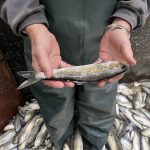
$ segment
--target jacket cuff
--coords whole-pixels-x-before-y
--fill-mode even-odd
[[[31,14],[28,16],[27,15],[23,21],[22,19],[22,21],[19,25],[17,31],[18,33],[22,35],[26,35],[26,32],[23,30],[28,26],[34,24],[41,24],[39,23],[44,24],[46,24],[44,25],[48,27],[48,25],[49,27],[48,22],[45,16],[44,11],[43,14],[40,10],[39,12],[35,12]]]
[[[120,18],[126,20],[128,23],[129,21],[129,25],[130,24],[132,29],[136,29],[134,28],[139,27],[142,25],[138,25],[138,18],[137,14],[136,14],[132,11],[128,9],[124,8],[116,10],[116,12],[111,16],[110,21],[111,21],[115,18]]]

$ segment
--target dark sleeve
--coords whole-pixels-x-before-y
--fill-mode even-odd
[[[119,0],[116,7],[115,11],[111,18],[111,20],[116,17],[121,18],[127,21],[131,24],[132,28],[132,29],[143,26],[145,24],[146,20],[150,13],[150,0]]]
[[[39,0],[0,0],[0,16],[5,22],[9,24],[9,25],[13,31],[13,32],[17,34],[21,34],[23,29],[27,26],[33,24],[38,23],[42,23],[48,26],[48,24],[47,20],[45,16],[44,10],[44,6],[39,3]]]

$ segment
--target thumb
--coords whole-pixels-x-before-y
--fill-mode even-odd
[[[135,65],[136,64],[136,60],[134,59],[132,50],[131,45],[132,44],[124,44],[121,49],[123,58],[124,58],[126,62],[130,65]]]

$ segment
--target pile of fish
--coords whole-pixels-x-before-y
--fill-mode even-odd
[[[146,82],[142,81],[144,82],[136,82],[129,84],[119,84],[116,99],[117,104],[116,105],[116,113],[117,115],[114,124],[114,128],[115,132],[123,150],[150,150],[150,82]],[[113,150],[115,150],[114,147]]]
[[[109,135],[106,144],[103,148],[103,150],[150,150],[150,82],[134,82],[129,84],[125,83],[119,84],[116,99],[116,118],[112,130]],[[16,115],[4,129],[4,133],[0,135],[0,150],[24,150],[22,149],[37,150],[55,150],[55,149],[48,133],[41,114],[39,105],[35,99],[31,99],[31,101],[26,103],[23,107],[19,107]],[[83,150],[83,144],[82,140],[81,135],[78,129],[77,129],[74,136],[74,150]],[[73,150],[66,144],[65,144],[63,150]]]

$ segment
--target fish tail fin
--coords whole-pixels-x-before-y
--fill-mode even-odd
[[[42,79],[31,78],[27,80],[22,83],[17,89],[22,89],[31,85],[41,80]]]

